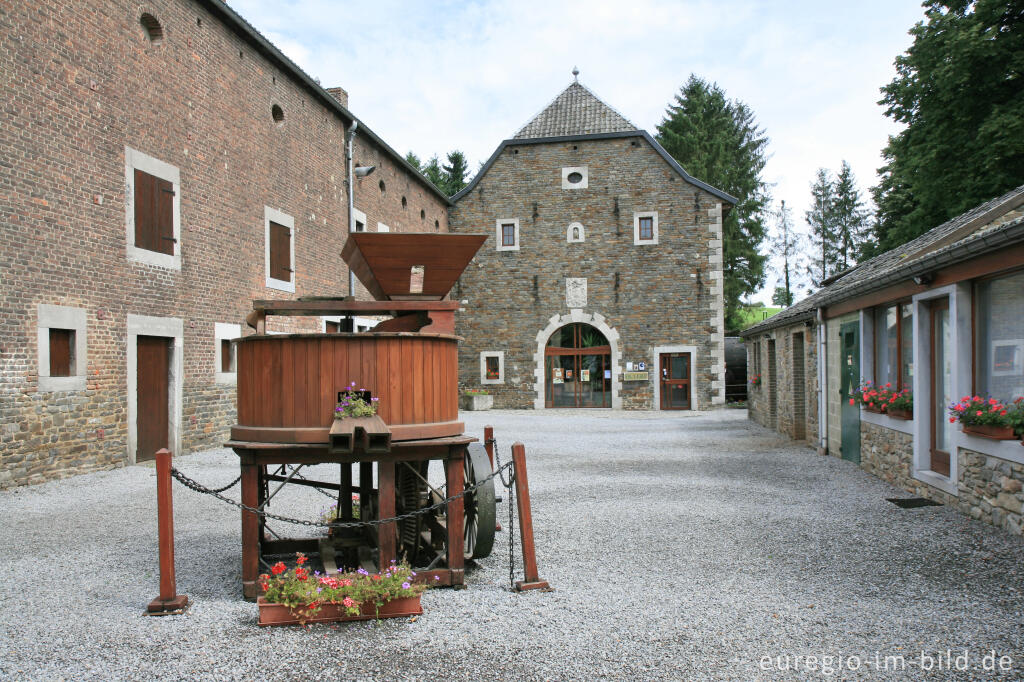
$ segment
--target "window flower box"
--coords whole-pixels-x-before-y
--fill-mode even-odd
[[[361,603],[359,615],[349,615],[347,607],[340,603],[324,603],[315,614],[303,618],[289,606],[268,601],[262,596],[258,598],[259,617],[258,625],[263,626],[293,625],[315,623],[358,621],[382,618],[392,618],[409,617],[422,614],[421,595],[390,600],[379,606],[372,602]]]
[[[913,409],[888,408],[887,413],[892,418],[904,420],[913,420]]]
[[[1015,440],[1017,437],[1014,432],[1013,427],[1009,426],[987,425],[970,425],[964,424],[962,427],[963,432],[969,434],[995,440]]]

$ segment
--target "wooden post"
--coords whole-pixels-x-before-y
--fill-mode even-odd
[[[447,561],[452,587],[459,589],[464,588],[465,545],[464,528],[464,500],[461,496],[446,505]],[[447,489],[447,495],[451,497],[460,495],[464,488],[464,468],[465,446],[449,447],[449,457],[445,460]]]
[[[150,615],[168,615],[181,612],[188,604],[188,596],[176,594],[174,549],[173,508],[171,472],[171,453],[165,448],[156,452],[157,484],[159,565],[160,569],[160,589],[159,596],[148,604],[147,611]]]
[[[380,519],[391,518],[396,515],[396,464],[394,460],[382,460],[377,462],[378,484],[378,511]],[[383,571],[388,567],[392,559],[397,559],[397,522],[391,522],[377,526],[378,537],[379,559],[378,570]]]
[[[352,463],[340,463],[340,485],[338,501],[339,507],[337,510],[338,514],[342,521],[352,521],[353,517],[352,506],[353,486]]]
[[[255,514],[242,509],[241,514],[242,556],[242,574],[243,596],[249,600],[256,600],[259,593],[257,582],[259,570],[259,559],[261,548],[261,519]],[[259,493],[259,472],[262,466],[255,464],[251,452],[241,452],[240,459],[241,479],[240,483],[241,503],[255,508],[260,506]]]
[[[512,453],[519,520],[524,569],[524,581],[516,581],[516,590],[521,591],[535,589],[550,589],[549,582],[539,579],[535,551],[525,456],[525,446],[521,443],[517,442],[512,445]]]

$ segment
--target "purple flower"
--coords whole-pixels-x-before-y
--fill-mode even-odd
[[[410,588],[410,584],[408,582],[404,582],[402,585],[403,590],[404,589],[408,589]]]
[[[434,578],[435,581],[439,581],[439,576],[435,575]]]
[[[357,572],[363,575],[369,575],[367,571],[365,569],[361,568],[357,570]]]
[[[411,575],[415,577],[417,574],[413,571],[411,571]]]

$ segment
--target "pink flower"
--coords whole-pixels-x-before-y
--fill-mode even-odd
[[[850,406],[855,404],[855,399],[853,398],[852,397],[849,401]]]
[[[954,417],[950,417],[949,420],[950,423],[954,423],[956,422],[956,418]]]
[[[982,411],[981,410],[977,410],[979,411],[976,411],[976,416],[980,416],[982,415]]]
[[[356,606],[356,602],[349,597],[346,597],[342,602],[344,606],[348,608],[352,608]]]

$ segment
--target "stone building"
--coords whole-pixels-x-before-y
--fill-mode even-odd
[[[222,2],[215,0],[148,0],[142,3],[91,0],[69,4],[17,2],[5,6],[0,33],[0,60],[6,105],[0,119],[0,271],[0,487],[132,463],[167,445],[179,453],[221,444],[235,415],[233,339],[247,332],[244,320],[253,299],[348,294],[348,273],[339,255],[350,227],[348,140],[355,128],[354,162],[377,168],[357,181],[355,201],[369,229],[445,230],[448,201],[342,105]]]
[[[652,409],[703,409],[724,402],[724,342],[721,219],[736,199],[692,177],[646,132],[638,128],[575,81],[511,138],[503,141],[467,187],[453,198],[449,224],[453,232],[487,233],[488,239],[455,288],[466,309],[459,316],[461,385],[490,390],[498,407],[594,407]]]
[[[833,277],[819,292],[742,333],[748,348],[748,375],[760,376],[761,386],[750,389],[750,419],[817,447],[820,453],[842,458],[917,496],[933,500],[1019,535],[1023,530],[1024,449],[1020,440],[997,440],[966,432],[949,418],[949,406],[965,396],[991,398],[1007,403],[1024,395],[1024,185],[939,226],[912,241]],[[912,392],[913,409],[909,419],[864,409],[850,399],[864,381]]]

